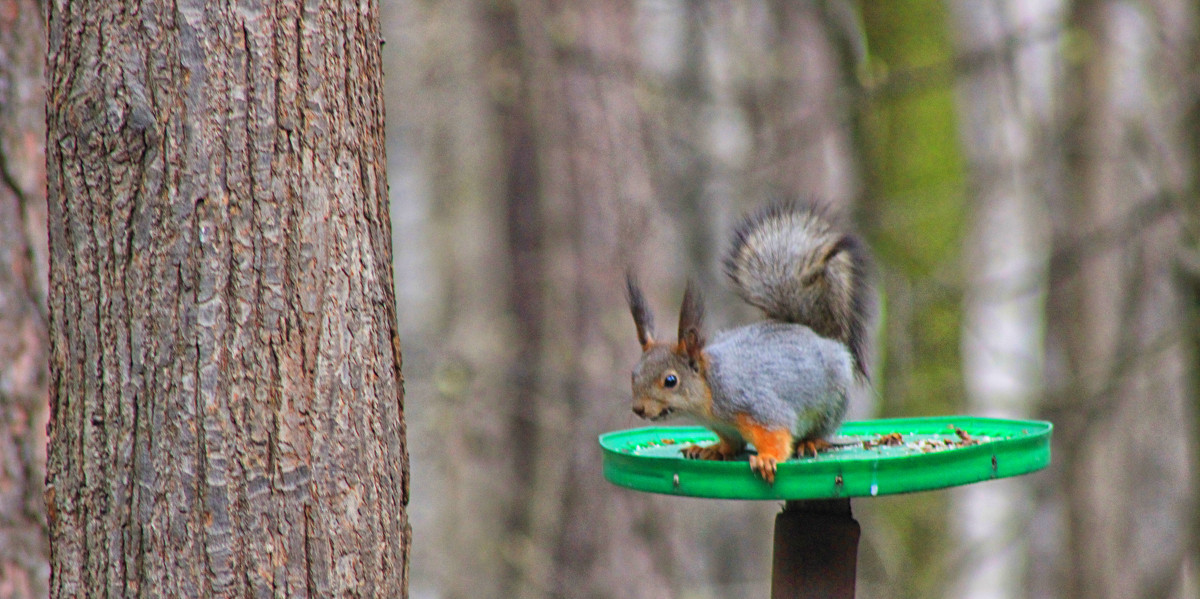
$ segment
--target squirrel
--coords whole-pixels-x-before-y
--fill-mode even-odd
[[[685,458],[725,461],[739,454],[749,441],[758,451],[748,459],[752,470],[773,485],[778,464],[793,455],[815,454],[832,446],[826,439],[838,429],[845,415],[849,390],[856,380],[866,381],[865,349],[867,325],[873,313],[867,279],[870,262],[865,244],[855,235],[839,231],[816,204],[772,203],[746,218],[734,231],[732,245],[723,261],[724,269],[740,298],[766,312],[766,320],[720,332],[707,340],[703,327],[703,301],[690,280],[683,296],[676,343],[656,341],[651,311],[631,271],[626,273],[627,298],[643,353],[632,373],[633,413],[653,422],[674,414],[688,414],[716,433],[719,441],[709,446],[691,445],[682,449]]]

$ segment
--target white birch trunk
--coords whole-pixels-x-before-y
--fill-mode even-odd
[[[1059,2],[1030,3],[957,2],[949,4],[958,35],[956,40],[965,74],[959,78],[958,92],[963,143],[971,166],[971,232],[966,243],[967,266],[962,349],[969,410],[973,414],[1003,417],[1029,417],[1042,390],[1041,343],[1048,249],[1043,200],[1040,191],[1048,177],[1054,147],[1039,136],[1051,119],[1058,59],[1055,52],[1062,7]],[[1028,537],[1016,532],[1029,530],[1032,498],[1029,480],[1021,478],[964,488],[954,493],[954,523],[962,546],[955,578],[947,596],[998,599],[1022,596]]]

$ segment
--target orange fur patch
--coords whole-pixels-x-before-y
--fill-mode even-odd
[[[760,457],[769,457],[781,462],[788,458],[792,450],[792,433],[786,428],[768,428],[756,422],[745,414],[737,414],[735,418],[735,426],[745,439],[754,445]]]
[[[777,470],[777,465],[787,459],[792,449],[792,433],[786,428],[769,428],[758,423],[744,414],[737,414],[735,418],[735,426],[743,437],[755,445],[758,454],[750,456],[749,462],[752,470],[760,476],[769,484],[773,484]]]

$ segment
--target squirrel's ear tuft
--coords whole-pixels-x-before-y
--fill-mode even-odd
[[[638,340],[644,352],[653,342],[653,318],[645,299],[632,272],[627,270],[626,280],[627,301],[636,326]]]
[[[705,343],[703,332],[703,303],[699,292],[690,279],[687,284],[681,308],[678,335],[679,350],[687,355],[694,369],[699,369],[701,353]]]

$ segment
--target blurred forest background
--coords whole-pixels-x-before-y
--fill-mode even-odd
[[[952,490],[854,502],[863,529],[859,565],[859,597],[1200,597],[1200,516],[1197,504],[1200,290],[1200,9],[1194,0],[980,0],[976,1],[624,0],[394,0],[384,3],[393,228],[413,473],[411,595],[417,599],[481,597],[766,597],[774,504],[657,497],[616,488],[601,479],[597,434],[643,424],[630,413],[628,373],[639,352],[621,290],[624,267],[635,266],[664,325],[672,319],[687,276],[695,278],[707,295],[711,325],[726,326],[758,317],[730,294],[716,265],[733,221],[772,195],[818,198],[849,213],[874,250],[881,307],[872,387],[853,399],[851,418],[961,414],[1046,418],[1056,424],[1053,465],[1035,475]],[[41,153],[41,6],[34,0],[0,0],[0,457],[0,598],[44,596],[45,204]]]
[[[732,223],[771,194],[822,199],[849,213],[876,253],[881,304],[873,389],[854,399],[852,418],[965,413],[1051,419],[1056,425],[1053,466],[1037,475],[950,491],[854,502],[864,533],[860,546],[859,597],[1198,597],[1197,322],[1200,137],[1200,10],[1194,0],[812,2],[791,0],[451,1],[387,3],[390,168],[413,465],[413,597],[766,597],[774,505],[649,496],[617,488],[601,479],[597,434],[644,424],[630,413],[628,373],[639,352],[622,293],[622,269],[635,265],[667,335],[687,276],[696,278],[709,299],[710,323],[721,327],[759,317],[734,299],[717,266]]]

